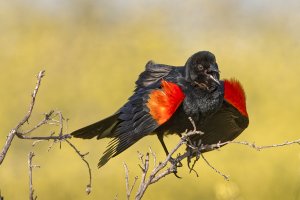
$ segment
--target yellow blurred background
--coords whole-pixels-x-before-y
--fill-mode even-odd
[[[66,118],[69,118],[67,133],[114,113],[132,93],[136,79],[148,60],[173,65],[183,65],[188,57],[199,50],[209,50],[216,55],[222,78],[236,77],[242,82],[246,91],[250,126],[237,140],[255,141],[258,145],[277,143],[300,138],[300,125],[299,121],[300,107],[300,58],[300,2],[295,0],[285,1],[261,0],[195,1],[160,1],[156,0],[102,1],[19,0],[19,1],[0,1],[0,98],[0,143],[1,149],[8,133],[22,118],[27,111],[31,93],[36,80],[35,75],[42,69],[46,70],[30,126],[42,118],[44,113],[52,109],[61,110]],[[34,169],[33,177],[35,192],[39,199],[114,199],[117,194],[119,199],[125,199],[125,186],[123,160],[128,164],[132,181],[134,176],[141,174],[138,165],[137,150],[145,153],[150,145],[161,161],[165,155],[155,135],[143,139],[99,170],[96,165],[109,140],[70,140],[83,152],[90,152],[87,158],[91,165],[93,174],[93,189],[89,197],[85,193],[85,187],[88,181],[88,175],[84,164],[68,145],[63,144],[61,150],[57,144],[49,153],[47,149],[51,143],[45,142],[32,147],[32,142],[15,139],[4,162],[0,167],[0,184],[1,194],[7,199],[28,199],[28,180],[27,157],[29,151],[35,151],[34,164],[42,165],[40,169]],[[217,174],[202,161],[197,163],[198,179],[193,173],[189,174],[186,166],[179,169],[180,180],[171,175],[151,186],[143,199],[215,199],[219,200],[236,199],[300,199],[300,153],[297,145],[258,152],[247,147],[231,144],[218,151],[207,153],[206,158],[218,169],[231,177],[229,183]],[[165,139],[169,148],[175,145],[178,140],[178,136],[172,136]],[[48,129],[35,132],[36,135],[49,135]]]

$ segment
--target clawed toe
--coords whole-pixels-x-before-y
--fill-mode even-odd
[[[173,172],[176,177],[181,179],[183,177],[180,177],[177,173],[177,167],[182,167],[183,166],[181,162],[171,157],[170,160],[169,160],[173,167],[173,171],[175,172]]]

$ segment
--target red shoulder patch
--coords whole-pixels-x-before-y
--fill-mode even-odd
[[[248,117],[247,109],[246,108],[246,96],[243,88],[241,84],[238,80],[231,78],[233,79],[227,80],[225,78],[224,83],[224,99],[233,106],[243,115],[247,117]]]
[[[150,111],[151,116],[156,120],[156,122],[160,125],[166,122],[174,113],[182,102],[185,97],[185,96],[181,89],[177,84],[163,80],[162,80],[161,84],[162,88],[161,89],[153,90],[149,95],[149,99],[147,105]]]

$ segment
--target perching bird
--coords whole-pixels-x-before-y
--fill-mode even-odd
[[[151,61],[147,63],[145,71],[141,73],[136,83],[136,88],[133,95],[129,99],[127,103],[111,116],[100,121],[70,133],[75,137],[86,139],[90,139],[97,136],[97,139],[108,138],[113,138],[110,142],[106,150],[98,163],[99,168],[108,162],[108,160],[124,151],[136,142],[145,136],[153,134],[157,135],[166,153],[169,154],[163,140],[164,134],[179,134],[192,127],[188,117],[191,117],[195,122],[197,127],[201,127],[207,118],[216,112],[221,107],[223,100],[223,90],[219,81],[219,69],[214,55],[207,51],[200,51],[189,58],[184,66],[178,67],[160,64],[156,64]]]
[[[205,122],[200,129],[204,134],[202,135],[195,135],[191,137],[192,143],[199,144],[208,145],[222,143],[234,140],[238,136],[248,127],[249,121],[246,105],[246,96],[243,88],[240,82],[236,79],[232,79],[226,80],[220,82],[224,90],[224,98],[223,103],[220,109],[215,113],[207,120]],[[207,149],[201,152],[206,152],[213,149]]]

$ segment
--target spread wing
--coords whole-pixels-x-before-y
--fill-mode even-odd
[[[146,64],[145,69],[145,71],[140,74],[138,79],[136,82],[136,91],[142,88],[144,88],[152,84],[158,83],[159,82],[169,74],[174,68],[175,67],[167,65],[161,64],[157,64],[152,61],[150,61]]]
[[[182,102],[185,96],[179,86],[174,83],[162,80],[156,88],[150,87],[141,88],[135,92],[133,96],[129,98],[129,100],[118,112],[118,122],[113,131],[114,139],[111,140],[104,154],[98,163],[98,167],[102,166],[111,158],[119,154],[143,137],[151,133],[162,124],[166,122],[171,117]]]

